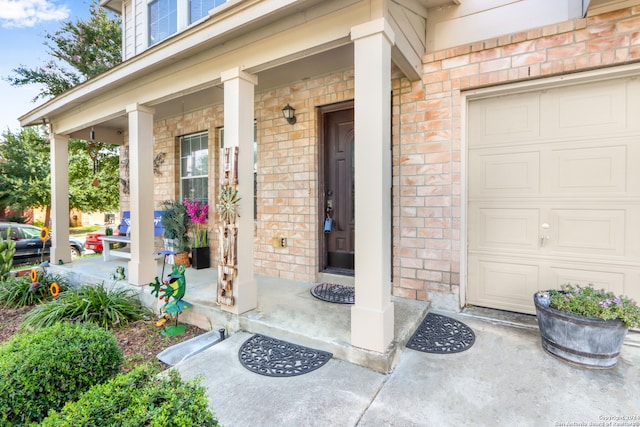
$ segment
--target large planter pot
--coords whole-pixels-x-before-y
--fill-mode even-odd
[[[617,362],[628,328],[621,320],[605,320],[580,316],[566,313],[541,305],[534,296],[534,301],[542,342],[543,349],[550,354],[562,360],[582,366],[601,369],[613,367]]]
[[[209,247],[199,247],[197,248],[192,248],[191,259],[192,267],[196,269],[202,269],[210,267],[210,254]]]
[[[183,265],[185,268],[190,266],[189,252],[184,252],[182,253],[178,253],[174,255],[174,261],[175,265],[179,265],[177,266]]]

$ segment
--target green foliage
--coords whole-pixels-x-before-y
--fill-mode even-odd
[[[86,20],[79,19],[74,22],[66,21],[58,31],[46,34],[45,44],[52,59],[48,61],[42,66],[32,69],[21,66],[12,71],[16,74],[5,79],[13,86],[21,86],[33,84],[39,84],[40,91],[34,100],[57,96],[80,83],[109,69],[121,62],[121,51],[122,35],[120,18],[108,13],[99,7],[98,2],[92,1],[90,8],[90,17]]]
[[[117,210],[119,206],[119,147],[109,144],[72,140],[69,145],[70,149],[69,166],[69,180],[70,184],[69,195],[70,207],[86,212],[106,211]]]
[[[0,185],[0,205],[23,209],[31,207],[48,207],[51,199],[50,186],[50,155],[49,142],[40,135],[35,127],[29,127],[14,133],[9,130],[4,132],[0,141]],[[116,210],[119,205],[118,181],[119,177],[119,152],[117,147],[100,143],[87,143],[86,141],[72,140],[69,145],[70,158],[69,169],[69,200],[70,208],[90,212]]]
[[[9,222],[22,223],[22,224],[26,223],[26,217],[25,217],[21,215],[14,214],[7,216],[7,222]]]
[[[0,425],[23,425],[44,419],[50,409],[60,409],[68,401],[75,400],[92,386],[103,382],[119,372],[123,357],[114,334],[95,325],[76,325],[65,322],[27,334],[19,334],[0,346]]]
[[[49,144],[38,132],[36,128],[24,128],[15,134],[8,130],[2,134],[3,139],[0,143],[0,187],[0,206],[10,206],[14,208],[23,209],[31,207],[45,207],[50,205],[50,157]]]
[[[7,230],[7,240],[3,239],[0,234],[0,280],[5,281],[8,277],[10,272],[13,264],[13,258],[15,254],[15,249],[16,243],[8,237],[11,235],[11,229],[10,226]]]
[[[188,234],[191,221],[187,213],[186,207],[184,203],[180,201],[170,200],[165,200],[162,204],[162,208],[164,211],[161,221],[164,228],[164,236],[165,238],[174,240],[176,247],[176,252],[181,253],[190,251],[190,238]]]
[[[50,326],[58,322],[64,321],[94,323],[106,328],[112,328],[126,325],[129,321],[140,320],[149,314],[148,310],[141,304],[132,291],[125,289],[106,289],[103,283],[99,285],[84,285],[76,289],[71,289],[64,292],[56,299],[36,307],[25,316],[21,328],[40,328]]]
[[[551,308],[568,313],[578,315],[606,320],[620,319],[629,327],[640,327],[640,309],[634,301],[624,296],[615,296],[612,292],[608,292],[602,289],[597,290],[590,286],[584,287],[567,284],[563,286],[561,290],[550,290]]]
[[[142,365],[127,374],[119,374],[103,384],[94,386],[77,401],[67,403],[60,412],[53,412],[39,425],[43,427],[82,426],[153,426],[157,427],[172,426],[186,427],[191,426],[218,426],[217,418],[209,411],[205,391],[197,382],[183,382],[176,371],[172,370],[165,376],[158,376],[157,371],[149,365]]]
[[[3,282],[0,282],[0,307],[18,308],[42,303],[52,299],[49,289],[50,285],[54,282],[58,283],[61,291],[61,296],[69,288],[67,279],[62,276],[58,275],[45,274],[39,271],[38,280],[35,285],[31,280],[30,275],[11,278]]]

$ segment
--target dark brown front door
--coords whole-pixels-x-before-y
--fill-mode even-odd
[[[355,202],[354,173],[354,112],[353,107],[336,111],[322,112],[323,132],[324,189],[324,218],[333,221],[330,230],[325,221],[323,225],[324,255],[324,267],[325,271],[347,274],[353,274],[354,266],[354,233],[355,227],[354,206]]]

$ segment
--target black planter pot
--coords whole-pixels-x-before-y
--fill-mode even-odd
[[[617,362],[628,329],[622,320],[605,320],[580,316],[566,313],[541,305],[534,296],[534,301],[542,342],[543,349],[550,354],[562,360],[582,366],[600,369],[613,367]]]
[[[191,253],[191,263],[193,268],[197,269],[210,268],[210,252],[209,247],[200,247],[198,248],[192,248]]]

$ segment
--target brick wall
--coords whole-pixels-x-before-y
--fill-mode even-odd
[[[392,129],[393,159],[393,293],[397,296],[423,300],[445,297],[456,302],[460,284],[461,136],[463,132],[461,94],[464,90],[527,80],[636,61],[640,60],[640,6],[588,18],[570,21],[431,53],[423,57],[424,75],[422,81],[410,82],[394,70],[392,85],[393,117]],[[256,274],[310,282],[315,280],[319,261],[318,152],[316,107],[353,99],[353,69],[311,78],[256,94],[258,197],[255,243]],[[154,153],[166,152],[160,175],[155,177],[156,189],[154,200],[156,208],[163,199],[174,198],[179,194],[179,136],[202,131],[209,131],[210,163],[210,218],[215,219],[214,205],[217,193],[218,141],[217,128],[223,125],[223,105],[219,105],[156,122]],[[281,110],[288,102],[296,109],[297,125],[289,125],[282,116]],[[274,237],[287,239],[287,248],[274,248],[271,243]],[[122,195],[123,206],[128,206],[128,196]]]
[[[256,273],[277,277],[310,282],[315,280],[319,262],[318,241],[320,222],[318,218],[318,152],[316,107],[353,99],[353,70],[316,77],[279,88],[256,94],[256,116],[258,131],[258,216],[255,247]],[[296,109],[297,123],[293,127],[283,118],[281,110],[288,103]],[[287,248],[274,248],[271,243],[273,237],[283,237],[287,239]]]
[[[470,89],[528,80],[640,61],[640,7],[632,7],[584,19],[574,20],[427,54],[423,59],[424,76],[421,82],[409,82],[402,78],[394,80],[394,179],[396,207],[394,211],[394,295],[424,300],[433,298],[435,293],[458,295],[460,280],[460,193],[462,115],[461,92]]]

